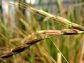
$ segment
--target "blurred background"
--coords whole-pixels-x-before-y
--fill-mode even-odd
[[[41,35],[39,34],[33,34],[38,30],[59,30],[68,28],[64,25],[58,22],[54,21],[51,19],[44,21],[45,17],[44,17],[41,15],[34,12],[29,9],[28,5],[30,5],[36,9],[41,9],[46,12],[51,13],[51,14],[63,17],[71,21],[72,22],[76,23],[80,25],[84,26],[84,0],[0,0],[0,56],[4,53],[6,53],[10,51],[16,47],[20,46],[26,42],[27,41],[32,39],[37,38]],[[33,45],[25,51],[19,54],[18,54],[6,59],[3,59],[3,61],[0,61],[0,63],[20,63],[18,62],[25,63],[84,63],[84,36],[83,34],[80,34],[76,35],[57,35],[48,35],[48,37],[53,36],[50,38],[48,38],[39,42],[39,43]]]

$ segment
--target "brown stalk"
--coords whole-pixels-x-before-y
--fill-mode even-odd
[[[43,38],[37,38],[37,39],[34,39],[26,42],[25,44],[28,44],[26,46],[24,45],[24,46],[19,46],[19,47],[17,47],[10,52],[8,53],[3,54],[2,56],[0,56],[0,60],[5,59],[5,58],[8,58],[14,55],[20,53],[24,51],[32,45],[42,40],[43,40]],[[50,35],[50,31],[52,35],[52,31],[55,33],[56,32],[56,34],[60,32],[60,34],[63,34],[63,35],[75,35],[75,34],[79,34],[79,30],[76,29],[64,29],[61,31],[54,30],[54,31],[52,30],[52,31],[48,30],[48,31],[45,31],[43,32],[43,31],[42,32],[44,34],[44,32],[48,33],[49,32]],[[81,33],[82,33],[82,32]],[[44,39],[45,39],[45,38]]]
[[[32,45],[44,39],[40,38],[36,38],[38,39],[34,39],[26,42],[25,44],[27,44],[27,46],[23,45],[25,46],[21,46],[17,47],[10,52],[8,53],[6,53],[1,56],[0,55],[0,60],[11,57],[12,56],[18,53],[20,53],[24,51]]]

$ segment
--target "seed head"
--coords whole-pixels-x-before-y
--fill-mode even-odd
[[[71,24],[70,27],[70,29],[76,29],[82,31],[84,31],[84,27],[80,25],[76,24]]]
[[[14,54],[10,52],[8,53],[3,54],[0,58],[7,58],[13,55]]]
[[[15,52],[19,53],[25,50],[27,48],[25,46],[21,46],[19,47],[18,47],[11,51],[15,53],[17,53]]]
[[[31,45],[36,43],[42,40],[42,38],[36,38],[38,39],[34,39],[26,42],[26,44],[30,45],[29,44]]]
[[[62,31],[64,35],[73,35],[78,34],[78,31],[75,29],[63,29]]]

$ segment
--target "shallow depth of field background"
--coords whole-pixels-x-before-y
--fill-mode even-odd
[[[84,26],[84,0],[30,0],[0,0],[0,56],[4,53],[10,52],[10,51],[16,47],[20,46],[26,42],[27,41],[36,38],[40,37],[39,36],[39,34],[33,34],[38,30],[59,30],[68,28],[64,25],[58,22],[52,20],[52,19],[45,21],[44,22],[45,17],[29,10],[28,6],[25,4],[28,4],[37,9],[42,9],[42,10],[52,14],[60,16],[65,18],[71,21],[72,22],[79,24],[83,26]],[[0,61],[0,63],[57,63],[67,63],[66,60],[70,63],[84,63],[84,36],[83,34],[79,34],[77,35],[48,35],[48,37],[53,36],[50,38],[48,38],[39,42],[39,43],[33,45],[25,51],[23,52],[6,59],[3,59],[3,61]],[[62,54],[62,55],[59,53],[60,51]],[[29,3],[30,1],[31,3],[31,4]],[[61,56],[61,60],[60,58]]]

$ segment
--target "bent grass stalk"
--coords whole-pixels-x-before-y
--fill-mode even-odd
[[[29,6],[30,10],[31,10],[36,13],[39,14],[43,15],[41,16],[46,16],[44,17],[50,19],[51,18],[56,21],[63,24],[67,25],[70,29],[76,29],[82,31],[84,31],[84,27],[75,23],[71,22],[68,20],[64,18],[59,16],[53,15],[42,10],[38,10],[34,8]]]
[[[25,5],[19,4],[24,7],[24,6],[27,7],[28,6],[30,10],[28,11],[33,11],[34,13],[42,15],[44,18],[45,16],[45,20],[47,17],[47,20],[51,18],[56,21],[63,24],[68,26],[69,28],[73,29],[77,29],[83,31],[84,31],[84,27],[78,24],[72,22],[64,18],[59,16],[53,15],[42,10],[39,10],[32,7],[28,4],[22,3]],[[9,4],[10,4],[18,6],[19,5],[17,5],[13,3],[9,2]]]
[[[16,48],[11,51],[11,52],[3,54],[4,55],[0,56],[0,60],[11,57],[12,56],[16,54],[20,53],[24,51],[32,45],[38,42],[47,38],[49,38],[47,37],[45,38],[39,38],[35,39],[25,42],[25,43],[24,47],[23,45]],[[40,33],[47,34],[53,34],[62,35],[60,34],[67,35],[73,35],[81,33],[84,33],[83,31],[78,31],[75,29],[65,29],[61,31],[59,30],[46,30],[42,31],[44,30],[40,31],[37,31],[37,33],[42,34]],[[68,62],[58,48],[56,47],[58,50],[62,55],[66,61],[68,63]],[[55,46],[56,46],[56,45],[55,44]]]
[[[44,39],[40,38],[36,38],[38,39],[35,39],[28,41],[24,44],[27,44],[23,46],[20,46],[14,49],[10,52],[6,53],[1,56],[0,55],[0,60],[11,57],[12,56],[16,54],[20,53],[24,51],[32,45]]]

